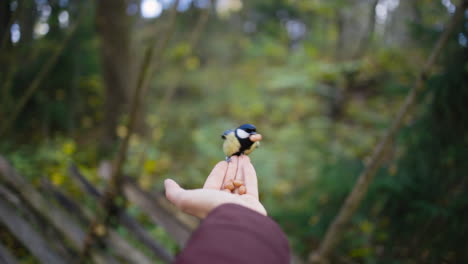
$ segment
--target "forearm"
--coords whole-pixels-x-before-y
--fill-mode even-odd
[[[233,204],[226,204],[215,208],[201,224],[199,228],[195,231],[182,253],[177,258],[176,263],[254,263],[289,263],[290,257],[288,241],[286,237],[277,224],[269,218],[254,211],[239,205]]]

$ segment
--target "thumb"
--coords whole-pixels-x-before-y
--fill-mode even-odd
[[[164,182],[166,194],[166,198],[178,207],[179,207],[181,201],[181,197],[183,193],[185,190],[180,187],[174,180],[170,179],[166,179]]]

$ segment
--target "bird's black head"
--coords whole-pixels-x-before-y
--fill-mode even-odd
[[[256,134],[256,127],[254,125],[250,124],[244,124],[240,126],[239,125],[239,129],[241,129],[250,134]]]

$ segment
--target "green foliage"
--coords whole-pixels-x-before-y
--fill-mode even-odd
[[[243,9],[223,18],[212,12],[196,46],[189,42],[201,11],[195,7],[180,13],[175,36],[160,60],[162,67],[152,76],[149,93],[145,97],[137,132],[132,135],[124,172],[136,179],[143,189],[162,192],[164,178],[173,178],[188,188],[200,188],[214,164],[223,159],[220,134],[243,123],[253,123],[264,136],[261,148],[251,156],[259,178],[261,198],[269,213],[285,230],[297,255],[304,257],[316,248],[353,185],[369,154],[394,117],[440,32],[440,26],[448,17],[448,13],[439,1],[415,1],[413,6],[391,11],[387,20],[379,21],[365,56],[353,60],[337,59],[339,51],[351,59],[354,51],[346,48],[360,39],[368,14],[350,5],[369,1],[325,1],[258,0],[242,1]],[[466,162],[468,141],[466,112],[467,92],[467,51],[454,37],[442,63],[428,83],[427,91],[409,125],[402,133],[375,179],[363,204],[344,235],[345,239],[334,255],[334,263],[466,263],[467,205]],[[86,178],[100,188],[106,185],[97,172],[102,156],[101,143],[114,135],[104,135],[106,100],[112,100],[112,93],[106,92],[102,55],[107,51],[100,39],[102,33],[95,30],[94,7],[86,7],[85,19],[52,72],[27,104],[11,130],[0,143],[0,150],[27,179],[37,185],[44,178],[94,210],[96,202],[80,192],[67,174],[70,162],[77,163]],[[0,127],[50,54],[60,43],[67,29],[56,26],[58,13],[55,5],[50,20],[51,30],[48,34],[0,51],[0,60],[17,69],[10,88],[6,90],[7,72],[0,71]],[[162,16],[154,20],[143,20],[135,14],[132,35],[133,44],[131,64],[124,66],[132,80],[126,94],[129,101],[140,59],[151,35],[161,39],[168,17],[165,10]],[[173,252],[180,250],[161,227],[156,226],[133,205],[127,211],[139,220],[152,235]],[[125,113],[115,127],[114,150],[127,131]],[[288,22],[301,22],[306,31],[297,38],[292,37]],[[60,8],[70,12],[71,22],[81,1],[70,1],[69,6]],[[126,229],[118,229],[123,236],[128,236]],[[410,18],[403,25],[400,17]],[[344,42],[342,50],[338,50],[340,40]],[[466,27],[458,33],[467,35]],[[345,34],[351,27],[353,35]]]
[[[467,219],[466,209],[468,205],[467,186],[465,176],[468,171],[468,167],[465,159],[468,154],[468,146],[467,135],[468,121],[467,116],[463,113],[468,99],[467,86],[468,81],[466,68],[459,65],[467,65],[468,57],[465,49],[456,48],[448,52],[443,72],[429,83],[429,92],[432,99],[425,113],[408,128],[404,132],[401,139],[405,147],[404,153],[400,159],[397,173],[391,179],[399,184],[387,184],[381,191],[386,194],[385,212],[380,213],[391,219],[392,223],[388,228],[391,240],[408,241],[399,245],[390,244],[389,251],[404,255],[419,262],[437,262],[442,259],[454,263],[462,262],[468,258],[465,249],[468,230],[465,224]],[[407,201],[401,204],[400,200]]]

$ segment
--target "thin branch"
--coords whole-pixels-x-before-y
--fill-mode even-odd
[[[330,255],[342,238],[344,229],[359,206],[367,191],[368,187],[372,180],[377,170],[380,166],[388,148],[399,130],[403,124],[406,116],[410,113],[414,106],[418,95],[423,90],[423,86],[431,69],[434,65],[436,60],[447,43],[449,38],[458,24],[462,19],[464,15],[464,11],[468,5],[468,0],[464,0],[457,8],[455,13],[434,47],[429,58],[418,77],[413,87],[408,94],[396,118],[382,140],[375,148],[369,162],[359,177],[352,191],[341,208],[337,216],[327,231],[323,240],[318,250],[309,256],[310,263],[328,263],[328,259]]]
[[[202,33],[207,24],[210,12],[211,6],[213,1],[210,1],[210,6],[203,10],[200,15],[193,29],[189,40],[190,52],[187,57],[194,53],[200,39]],[[167,89],[162,101],[159,106],[157,114],[164,115],[163,111],[166,109],[175,93],[176,89],[181,78],[178,78],[176,82]]]
[[[190,35],[189,42],[190,52],[184,57],[187,57],[195,52],[196,48],[197,47],[201,36],[207,24],[212,6],[214,1],[210,0],[210,5],[201,12],[197,21]],[[175,94],[180,82],[183,78],[179,78],[166,89],[162,99],[160,102],[156,112],[159,116],[164,116]],[[147,147],[146,145],[142,152],[142,158],[146,157],[146,151]],[[182,69],[180,75],[183,76],[185,71]],[[161,123],[159,127],[163,126]]]
[[[200,38],[202,32],[203,32],[208,20],[210,12],[211,7],[213,3],[213,0],[211,0],[208,7],[203,10],[200,15],[191,34],[190,41],[189,43],[192,48],[192,52],[194,50]]]
[[[109,185],[105,192],[101,201],[103,206],[104,212],[102,217],[97,216],[91,223],[83,247],[81,258],[86,257],[89,252],[91,246],[97,237],[93,229],[101,222],[103,226],[107,226],[112,216],[113,209],[117,209],[116,198],[121,195],[122,169],[126,159],[129,142],[132,135],[136,127],[137,120],[142,98],[146,93],[149,87],[149,83],[153,72],[159,70],[164,52],[174,31],[176,22],[177,8],[179,0],[176,0],[173,4],[170,15],[169,24],[163,38],[155,51],[155,45],[150,45],[146,50],[142,64],[141,70],[139,74],[137,83],[131,103],[130,108],[129,121],[127,129],[127,134],[120,145],[115,159],[113,163]],[[156,61],[155,65],[152,64]]]
[[[121,170],[126,159],[129,142],[132,135],[136,127],[137,115],[139,112],[142,97],[146,94],[149,87],[149,83],[154,72],[159,70],[161,64],[162,56],[173,33],[175,28],[176,15],[177,13],[178,0],[176,0],[173,5],[174,5],[171,11],[170,20],[168,27],[160,44],[155,53],[155,46],[151,45],[147,48],[142,65],[137,84],[131,104],[127,134],[124,138],[120,146],[115,160],[114,160],[110,182],[110,188],[113,190],[118,190],[121,178]],[[155,60],[156,64],[152,65]]]
[[[342,69],[343,79],[343,83],[338,85],[335,89],[333,97],[331,98],[329,114],[334,121],[338,121],[342,119],[350,99],[350,94],[352,89],[355,84],[355,77],[359,75],[360,68],[351,70],[347,69]],[[356,50],[349,56],[340,55],[338,52],[336,58],[340,60],[341,63],[348,61],[354,61],[361,60],[368,50],[375,30],[376,17],[376,13],[375,9],[379,1],[380,0],[374,0],[370,4],[369,14],[367,20],[367,26],[364,31],[363,35],[359,40]],[[336,135],[335,122],[330,124],[330,132],[331,138],[335,139]],[[338,15],[341,15],[338,10]]]
[[[0,128],[0,136],[10,129],[10,128],[27,103],[34,93],[40,86],[43,81],[54,67],[57,61],[62,54],[66,46],[76,31],[81,20],[84,15],[80,15],[80,17],[71,27],[67,33],[64,40],[51,56],[41,69],[41,70],[34,79],[26,90],[22,97],[19,99],[17,104],[12,113],[9,117],[3,124]]]
[[[127,229],[131,231],[140,242],[152,250],[153,253],[159,258],[166,263],[170,263],[173,261],[173,257],[159,242],[155,241],[141,225],[132,217],[128,214],[126,212],[122,211],[119,216],[119,220]],[[81,174],[79,170],[76,166],[72,165],[69,169],[69,173],[72,177],[72,178],[78,182],[81,189],[96,199],[100,199],[102,196],[100,192]]]

